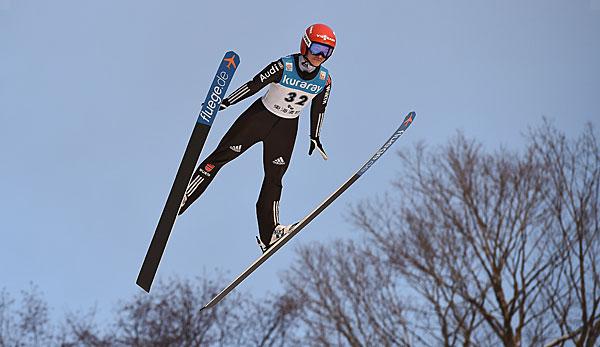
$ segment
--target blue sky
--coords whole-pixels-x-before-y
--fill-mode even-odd
[[[280,220],[291,223],[301,218],[355,172],[389,136],[409,110],[417,111],[417,120],[393,149],[408,151],[420,140],[440,144],[459,130],[493,148],[501,145],[518,149],[527,126],[539,124],[546,115],[571,136],[582,131],[584,122],[600,123],[600,1],[368,1],[358,5],[332,0],[311,8],[309,2],[231,1],[226,5],[196,1],[67,1],[0,0],[0,221],[0,286],[15,294],[32,282],[37,284],[57,314],[95,305],[106,315],[117,300],[140,291],[135,280],[202,102],[224,51],[235,50],[242,58],[230,90],[237,88],[273,60],[298,50],[302,30],[311,23],[324,22],[336,29],[338,48],[326,65],[332,73],[333,87],[321,137],[330,158],[326,163],[318,156],[308,157],[308,113],[303,114],[291,166],[285,178]],[[262,179],[261,146],[256,146],[223,169],[206,193],[176,224],[156,278],[211,276],[221,268],[230,280],[257,257],[255,203]],[[240,287],[259,296],[279,288],[277,275],[293,261],[293,248],[309,242],[361,236],[344,220],[350,204],[386,191],[402,163],[392,154],[387,154],[334,204]],[[202,156],[210,152],[235,119],[257,96],[218,114]]]

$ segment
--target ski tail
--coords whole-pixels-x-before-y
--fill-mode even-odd
[[[223,98],[240,61],[239,57],[234,51],[228,51],[221,62],[205,100],[203,104],[185,151],[153,237],[138,276],[136,283],[147,292],[149,292],[168,241],[171,231],[176,220],[185,191],[189,183],[212,124],[218,111]]]
[[[412,123],[416,116],[416,112],[410,112],[404,119],[401,125],[378,151],[352,176],[311,212],[295,225],[292,231],[287,235],[279,240],[273,245],[260,257],[243,272],[232,282],[205,305],[201,310],[213,307],[246,278],[279,249],[285,245],[290,239],[298,233],[320,214],[334,201],[341,195],[365,173],[393,144],[408,128]]]

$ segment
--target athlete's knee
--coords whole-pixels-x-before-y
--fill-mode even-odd
[[[286,169],[282,167],[280,168],[272,168],[268,170],[265,170],[264,180],[263,181],[263,185],[274,186],[272,187],[277,186],[281,187],[284,174],[285,174]]]
[[[279,201],[281,194],[281,190],[273,191],[259,195],[259,197],[256,203],[256,208],[257,212],[261,213],[265,211],[270,212],[274,205],[276,203]]]
[[[238,156],[234,156],[220,155],[217,152],[217,155],[212,155],[206,158],[202,163],[200,167],[201,168],[202,168],[207,165],[209,166],[210,170],[214,170],[212,169],[218,170],[237,157]],[[205,169],[204,168],[205,171],[210,172]]]
[[[263,198],[263,199],[268,197],[277,200],[281,194],[282,189],[283,189],[281,177],[271,177],[265,176],[262,183],[261,190],[259,198]]]

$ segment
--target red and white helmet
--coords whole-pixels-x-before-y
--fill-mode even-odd
[[[324,24],[313,24],[307,28],[302,38],[300,48],[301,54],[306,55],[310,48],[313,54],[322,54],[326,58],[330,57],[336,45],[336,36],[333,30],[328,26]],[[329,49],[322,47],[323,44],[331,49]]]

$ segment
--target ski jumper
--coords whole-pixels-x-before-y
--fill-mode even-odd
[[[282,188],[282,179],[289,165],[296,137],[300,112],[311,102],[311,120],[310,133],[311,137],[319,137],[321,127],[331,88],[331,79],[327,69],[321,66],[309,73],[299,69],[299,54],[294,54],[280,59],[268,65],[250,81],[243,85],[222,101],[222,105],[226,107],[233,105],[255,94],[269,84],[269,90],[262,98],[258,99],[240,115],[221,140],[216,149],[198,166],[187,188],[179,214],[183,213],[205,190],[223,166],[240,155],[257,142],[263,142],[263,157],[264,177],[256,206],[260,239],[265,245],[269,245],[275,226],[279,225],[279,204]]]

